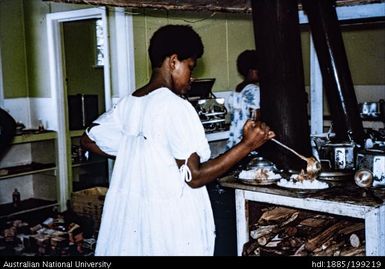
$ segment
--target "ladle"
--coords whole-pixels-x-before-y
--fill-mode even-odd
[[[293,149],[282,143],[274,138],[271,139],[271,140],[281,146],[290,151],[296,155],[300,158],[307,162],[307,165],[306,170],[309,175],[313,177],[314,176],[315,177],[321,170],[321,165],[319,161],[318,161],[313,157],[306,157],[300,154]]]

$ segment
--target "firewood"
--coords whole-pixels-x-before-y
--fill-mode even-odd
[[[349,242],[352,247],[357,248],[364,244],[363,243],[365,239],[365,231],[363,230],[361,230],[351,234],[349,237]]]
[[[287,252],[284,251],[271,248],[265,248],[261,247],[260,250],[261,257],[262,256],[287,256]]]
[[[262,224],[263,223],[277,223],[282,222],[290,218],[294,213],[298,212],[298,210],[282,207],[275,207],[274,209],[266,211],[263,213],[258,222]]]
[[[365,224],[361,222],[356,222],[358,223],[353,223],[353,224],[348,226],[345,228],[344,228],[338,232],[339,234],[348,235],[358,231],[366,229],[365,228]]]
[[[294,237],[292,236],[296,235],[297,231],[298,231],[296,227],[288,227],[284,230],[284,234],[288,236],[289,237]]]
[[[305,247],[308,251],[312,251],[322,244],[327,240],[337,231],[346,225],[347,222],[345,221],[340,221],[328,228],[321,233],[314,237],[310,239],[306,242]]]
[[[270,248],[274,248],[278,247],[281,243],[283,239],[284,238],[279,237],[279,235],[275,235],[272,239],[271,238],[265,246],[266,247]]]
[[[305,247],[305,244],[302,244],[295,252],[293,255],[294,256],[307,256],[308,254],[308,253]]]
[[[269,225],[265,226],[259,226],[256,230],[250,231],[250,234],[251,238],[256,239],[258,239],[260,237],[271,233],[278,228],[278,225]]]
[[[260,246],[264,246],[269,242],[271,238],[269,236],[265,235],[266,236],[262,236],[257,239],[257,241]]]
[[[346,242],[336,242],[332,240],[330,240],[330,242],[326,245],[324,246],[327,247],[323,249],[323,250],[316,253],[313,253],[314,256],[338,256],[337,253],[338,253],[342,250],[341,249],[345,243]]]
[[[354,233],[350,235],[349,240],[352,247],[356,248],[360,246],[361,245],[361,241],[357,234]]]
[[[285,226],[290,223],[294,221],[299,216],[299,212],[297,212],[299,211],[295,212],[285,221],[280,224],[281,227]]]
[[[258,243],[256,241],[252,240],[253,241],[250,241],[244,244],[242,254],[242,256],[248,256],[255,251],[256,248],[258,248]]]
[[[333,244],[335,244],[335,241],[333,237],[331,237],[320,246],[312,251],[314,252],[312,253],[317,253],[323,251],[329,247]]]
[[[358,248],[353,248],[341,251],[340,255],[343,256],[365,256],[365,250],[363,246],[362,246]]]
[[[282,240],[282,238],[278,237],[280,236],[274,233],[270,233],[270,234],[265,235],[258,238],[257,241],[260,246],[272,247],[276,247]],[[275,242],[271,244],[270,244],[273,240]]]
[[[253,252],[254,255],[257,256],[261,256],[260,250],[259,246],[258,248],[256,248]]]
[[[317,227],[321,227],[326,226],[333,222],[334,222],[334,218],[327,218],[323,216],[318,215],[316,216],[315,216],[308,218],[305,219],[300,222],[300,225],[302,225],[316,228]]]

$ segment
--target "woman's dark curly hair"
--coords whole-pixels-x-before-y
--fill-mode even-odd
[[[258,66],[259,62],[256,50],[246,50],[239,54],[239,55],[237,59],[237,69],[240,74],[245,77],[247,76],[249,70],[252,69],[258,69]]]
[[[185,25],[167,25],[158,29],[152,36],[150,41],[150,45],[148,51],[151,63],[153,68],[160,67],[165,58],[173,54],[177,54],[179,60],[181,61],[191,57],[192,58],[199,58],[202,56],[204,49],[202,41],[200,36],[195,32],[191,26]]]

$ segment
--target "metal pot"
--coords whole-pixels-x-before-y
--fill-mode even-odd
[[[385,187],[385,152],[381,150],[370,149],[366,150],[358,151],[356,161],[357,166],[357,170],[362,170],[364,169],[370,171],[372,174],[373,179],[372,186],[377,188],[378,186]]]
[[[356,144],[351,142],[347,143],[327,143],[322,146],[319,151],[319,155],[321,163],[323,167],[322,171],[323,170],[354,170],[355,166],[355,154]]]

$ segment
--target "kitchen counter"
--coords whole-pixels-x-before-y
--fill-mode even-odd
[[[275,185],[263,186],[257,186],[244,184],[238,181],[232,176],[228,176],[219,179],[219,183],[224,187],[235,188],[237,231],[237,237],[238,255],[241,255],[244,244],[249,241],[247,201],[252,201],[296,208],[362,219],[365,219],[366,256],[385,256],[385,189],[365,190],[358,187],[352,183],[348,183],[342,187],[333,187],[323,190],[307,192],[282,188]]]
[[[221,140],[227,140],[229,136],[229,132],[228,130],[226,131],[214,132],[210,133],[206,133],[206,137],[208,141],[209,142],[211,142]]]

